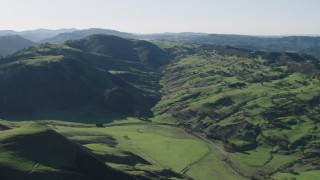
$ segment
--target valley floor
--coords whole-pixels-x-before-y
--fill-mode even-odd
[[[59,133],[93,153],[97,157],[106,164],[116,169],[141,177],[156,179],[160,178],[165,179],[189,179],[189,178],[202,180],[211,179],[247,179],[242,176],[247,176],[254,173],[259,169],[270,170],[275,169],[280,165],[294,160],[295,156],[276,155],[270,159],[270,153],[265,149],[261,148],[243,153],[228,153],[224,151],[221,142],[213,142],[203,138],[197,134],[191,134],[173,124],[156,122],[157,118],[149,121],[133,118],[120,120],[104,125],[104,127],[97,127],[93,124],[89,124],[66,122],[49,120],[45,121],[37,121],[41,124],[44,124]],[[1,166],[21,167],[13,162],[23,163],[20,170],[30,173],[43,172],[48,170],[53,171],[55,166],[51,167],[49,162],[45,165],[35,161],[18,156],[14,157],[10,156],[11,159],[0,159]],[[4,126],[14,128],[10,130],[0,131],[3,141],[6,142],[6,136],[10,137],[14,134],[21,137],[26,134],[38,133],[42,131],[43,127],[22,128],[34,123],[29,121],[21,122],[12,122],[0,120],[0,123]],[[269,179],[286,179],[290,178],[305,179],[319,179],[319,171],[314,170],[300,173],[276,173]],[[20,152],[6,151],[2,148],[0,155],[4,157],[8,154],[19,154]],[[27,147],[34,152],[42,148],[31,147],[32,144]]]
[[[141,121],[136,119],[128,119],[130,120],[121,121],[109,124],[102,128],[98,128],[94,126],[76,124],[72,125],[64,123],[54,122],[50,122],[51,126],[58,132],[90,149],[94,153],[101,157],[105,156],[106,164],[118,169],[123,170],[132,174],[146,174],[153,172],[161,174],[166,169],[170,169],[178,173],[186,175],[195,179],[241,179],[241,177],[234,172],[223,161],[224,157],[219,146],[205,141],[193,135],[189,134],[182,129],[169,124],[161,124]],[[120,158],[111,162],[107,160],[112,156]],[[127,157],[127,161],[120,161],[121,157],[123,158]],[[103,137],[111,137],[108,139],[102,140]],[[141,161],[142,158],[146,161]]]

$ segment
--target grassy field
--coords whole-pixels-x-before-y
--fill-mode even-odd
[[[238,179],[239,177],[231,172],[221,161],[223,158],[220,151],[209,144],[187,133],[182,129],[171,126],[161,125],[154,123],[148,123],[135,119],[131,118],[124,121],[120,121],[109,124],[102,128],[81,124],[68,124],[53,121],[51,126],[58,132],[90,149],[94,153],[101,157],[108,156],[122,158],[128,160],[126,162],[120,161],[106,162],[108,165],[133,174],[144,174],[148,171],[157,172],[161,174],[165,169],[169,169],[179,173],[184,173],[189,176],[198,179],[207,179],[213,176],[230,179]]]
[[[221,164],[222,162],[216,160],[220,160],[224,158],[223,156],[216,147],[212,145],[208,145],[209,150],[210,149],[211,153],[206,156],[200,161],[196,163],[188,170],[186,174],[194,178],[195,179],[224,179],[246,179],[232,172],[226,165],[222,166]]]
[[[86,124],[58,121],[53,120],[49,121],[41,121],[41,123],[46,123],[49,127],[38,125],[29,121],[15,122],[1,120],[0,123],[14,129],[7,131],[0,131],[1,135],[1,140],[6,140],[12,138],[12,136],[21,136],[32,135],[49,131],[52,129],[73,141],[87,148],[95,154],[108,165],[117,169],[122,170],[135,175],[142,175],[147,176],[151,173],[157,174],[160,177],[183,179],[187,177],[191,177],[197,179],[209,179],[213,177],[225,179],[237,179],[242,178],[232,172],[221,160],[224,158],[219,149],[212,145],[196,137],[185,132],[183,129],[172,126],[146,122],[133,118],[129,118],[106,124],[104,128],[99,128],[92,124]],[[0,151],[1,164],[25,172],[29,172],[56,171],[54,164],[63,161],[54,155],[51,156],[57,160],[47,159],[50,164],[46,166],[41,163],[34,162],[35,154],[40,155],[42,150],[36,150],[32,145],[30,150],[34,151],[33,156],[26,159],[25,155],[17,154],[17,151],[11,151],[2,146]],[[59,153],[59,156],[67,155],[70,151],[66,150],[63,154]],[[165,174],[168,170],[172,172],[169,176]],[[186,175],[186,177],[176,174],[172,173],[180,173]],[[24,145],[30,143],[29,141],[24,141]],[[64,158],[67,164],[69,158]],[[71,159],[73,157],[68,155]],[[72,166],[70,164],[65,166]]]
[[[97,179],[113,178],[114,179],[125,178],[132,179],[129,175],[115,170],[107,166],[82,147],[68,140],[68,139],[54,131],[42,122],[11,122],[0,120],[0,124],[9,128],[10,129],[0,130],[0,179],[45,179],[54,180],[63,178],[72,180]]]

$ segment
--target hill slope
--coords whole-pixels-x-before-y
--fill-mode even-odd
[[[56,44],[63,43],[68,40],[78,40],[86,37],[92,35],[97,34],[101,34],[118,36],[124,38],[135,38],[136,36],[130,33],[121,32],[113,30],[105,29],[91,28],[93,29],[79,30],[73,32],[61,33],[55,36],[49,38],[43,39],[39,42],[44,43],[51,43]]]
[[[0,162],[1,166],[0,171],[0,178],[3,179],[82,179],[123,179],[135,179],[134,177],[111,168],[107,166],[86,150],[79,146],[71,142],[64,137],[58,134],[44,125],[34,123],[2,132],[0,139]]]
[[[300,166],[304,166],[314,170],[319,162],[319,140],[320,132],[318,128],[319,121],[320,95],[319,85],[320,81],[320,61],[312,57],[291,53],[280,53],[260,51],[254,52],[237,48],[216,46],[203,46],[198,48],[196,53],[177,60],[166,67],[161,82],[163,86],[163,96],[160,102],[154,108],[156,115],[175,119],[181,126],[197,133],[197,132],[210,139],[222,141],[226,150],[230,152],[233,160],[227,161],[235,170],[247,177],[254,176],[261,179],[270,177],[275,171],[287,171],[291,168],[297,171],[306,171]]]
[[[134,40],[127,40],[116,36],[102,35],[93,35],[78,41],[71,41],[65,42],[68,46],[82,50],[104,55],[117,57],[122,60],[129,61],[139,62],[152,67],[157,68],[165,65],[169,63],[169,57],[166,52],[160,49],[155,45],[146,41]]]
[[[69,42],[64,45],[42,45],[39,47],[33,47],[4,58],[0,59],[0,81],[3,86],[0,90],[0,114],[25,115],[32,116],[36,114],[41,113],[86,107],[124,114],[132,114],[137,111],[142,115],[150,115],[150,109],[159,98],[157,82],[160,76],[156,73],[156,68],[169,62],[169,59],[165,52],[154,45],[143,41],[127,40],[112,36],[99,35],[95,35],[82,40]]]
[[[191,168],[190,173],[198,177],[200,173],[190,167],[202,169],[212,165],[211,149],[220,151],[223,161],[216,162],[217,167],[226,166],[238,175],[254,179],[265,179],[284,176],[289,172],[294,175],[317,172],[319,165],[319,140],[320,132],[318,127],[320,116],[320,61],[312,56],[290,52],[254,51],[226,46],[199,45],[180,45],[161,42],[167,51],[145,41],[131,40],[105,35],[93,35],[84,39],[68,41],[61,45],[44,44],[37,47],[29,48],[0,59],[0,102],[0,116],[9,119],[17,115],[33,119],[53,119],[52,113],[62,116],[54,119],[69,121],[84,118],[84,123],[96,123],[99,115],[104,122],[116,119],[113,115],[123,115],[122,120],[133,116],[138,117],[133,122],[110,124],[114,129],[113,134],[120,142],[116,155],[110,155],[111,148],[91,143],[100,143],[83,131],[91,132],[94,137],[98,131],[103,132],[104,128],[84,129],[93,125],[76,124],[59,126],[66,137],[79,126],[82,135],[73,140],[81,142],[98,154],[103,150],[104,157],[120,158],[121,169],[130,169],[131,173],[138,170],[149,172],[148,162],[142,160],[136,156],[128,153],[132,148],[142,156],[165,169],[157,159],[153,159],[150,154],[159,155],[156,149],[145,141],[144,135],[148,134],[149,142],[158,142],[152,137],[157,137],[163,148],[175,147],[162,137],[172,133],[173,139],[180,136],[175,128],[169,127],[170,131],[157,132],[162,136],[153,136],[159,125],[179,126],[208,143],[202,149],[211,151],[196,161],[192,160],[181,165],[164,153],[161,158],[181,173],[185,173]],[[145,165],[130,168],[121,160],[133,158]],[[59,113],[63,110],[79,115],[75,118]],[[0,125],[1,131],[10,131],[11,126]],[[210,176],[211,169],[206,169],[206,177]],[[113,139],[108,138],[106,144],[113,143]],[[149,119],[152,113],[156,114],[154,118]],[[230,172],[225,169],[216,172]],[[224,149],[216,141],[222,142]],[[13,151],[19,148],[6,148]],[[174,57],[175,61],[170,61],[170,57]],[[174,173],[175,177],[184,177]],[[113,128],[106,128],[111,132]],[[28,157],[27,153],[21,157]],[[146,129],[149,133],[143,134]],[[141,147],[146,148],[146,153]],[[178,138],[177,142],[183,142]],[[119,162],[118,158],[113,162]]]
[[[7,55],[15,52],[24,48],[25,48],[36,45],[36,43],[29,40],[25,39],[20,36],[16,35],[10,35],[8,36],[0,36],[0,56]]]
[[[70,33],[76,31],[77,29],[72,28],[70,29],[59,29],[55,30],[45,29],[25,30],[27,31],[18,32],[17,34],[23,37],[32,41],[37,42],[41,41],[43,39],[49,38],[57,35],[63,33]]]
[[[76,31],[78,29],[59,29],[55,30],[45,29],[37,29],[33,30],[19,31],[7,30],[0,30],[0,34],[1,36],[14,35],[18,35],[26,39],[36,42],[40,41],[40,40],[55,36],[61,33],[64,33]]]
[[[194,38],[190,38],[187,41],[195,43],[204,44],[209,44],[229,46],[245,48],[253,50],[261,50],[276,51],[280,52],[285,51],[294,51],[298,52],[305,53],[315,56],[320,59],[319,53],[320,49],[320,37],[299,36],[279,37],[258,37],[254,36],[234,35],[227,35],[213,34],[211,35],[203,36],[199,36]]]

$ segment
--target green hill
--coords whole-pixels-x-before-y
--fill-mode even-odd
[[[209,139],[222,141],[226,150],[230,152],[234,161],[228,161],[230,165],[247,177],[266,178],[278,171],[287,171],[291,168],[297,171],[304,171],[302,165],[310,169],[316,169],[319,159],[319,140],[320,132],[318,128],[319,123],[320,93],[319,85],[320,81],[320,61],[312,57],[291,53],[280,53],[261,51],[254,52],[237,48],[217,46],[200,46],[194,54],[178,59],[166,67],[161,80],[163,96],[160,102],[155,106],[154,111],[157,116],[171,117],[177,121],[180,126],[203,135]]]
[[[38,44],[36,43],[31,41],[23,38],[21,36],[15,35],[8,35],[6,36],[0,36],[0,56],[2,56],[10,54],[27,47],[34,46]]]
[[[7,115],[25,115],[37,117],[37,115],[51,112],[81,108],[99,109],[99,111],[114,112],[127,115],[132,115],[137,112],[142,115],[151,115],[150,109],[159,98],[158,87],[157,83],[159,78],[156,68],[169,62],[169,58],[164,51],[152,44],[144,41],[128,40],[112,36],[98,35],[94,35],[82,40],[69,42],[64,45],[51,45],[45,44],[38,47],[33,47],[0,59],[0,82],[3,86],[0,90],[0,114]]]
[[[102,35],[93,35],[84,39],[76,41],[71,41],[65,42],[68,46],[82,50],[113,57],[116,57],[121,60],[139,62],[153,67],[158,68],[165,65],[169,63],[169,58],[165,51],[161,50],[156,46],[146,41],[134,40],[127,40],[116,36]]]
[[[30,178],[63,176],[64,177],[98,179],[95,175],[104,177],[103,172],[114,172],[109,168],[103,171],[100,160],[111,166],[142,178],[148,177],[169,179],[195,177],[201,179],[215,178],[239,179],[246,178],[257,179],[318,177],[320,159],[319,160],[320,78],[320,61],[313,56],[289,52],[255,51],[227,46],[185,44],[163,41],[157,45],[145,41],[133,40],[107,35],[93,35],[80,40],[72,40],[60,45],[43,44],[38,47],[28,48],[0,59],[0,118],[8,120],[0,124],[0,178],[12,176],[29,173]],[[38,124],[29,125],[25,122],[14,123],[13,120],[43,120],[54,130],[85,147],[83,149],[46,127]],[[82,158],[78,159],[78,150],[89,162],[93,165],[85,166]],[[40,148],[36,143],[46,144],[44,149]],[[89,153],[86,148],[97,156],[99,161]],[[48,139],[52,140],[52,147],[47,144]],[[88,170],[96,166],[97,172]],[[62,147],[66,148],[67,152],[62,152]]]
[[[63,136],[58,134],[46,126],[36,123],[23,125],[22,127],[15,128],[1,132],[0,143],[0,178],[9,180],[14,179],[50,179],[54,180],[59,179],[72,179],[76,180],[83,179],[135,179],[134,177],[111,168],[106,165],[82,147],[68,140]]]

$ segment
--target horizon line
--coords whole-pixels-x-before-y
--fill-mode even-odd
[[[124,31],[108,28],[97,27],[83,28],[68,27],[58,28],[52,28],[54,29],[48,28],[44,28],[40,27],[38,28],[34,28],[21,30],[13,29],[0,29],[0,31],[13,31],[19,33],[21,33],[27,31],[47,30],[52,31],[66,30],[70,30],[74,29],[75,31],[84,30],[95,29],[112,30],[120,32],[133,34],[136,35],[142,35],[169,34],[191,33],[205,34],[208,35],[232,35],[251,36],[259,36],[266,37],[271,36],[275,37],[292,36],[320,36],[320,32],[319,34],[308,33],[304,34],[258,34],[235,33],[223,33],[211,32],[191,31],[171,31],[157,32],[147,33],[143,33],[137,32],[139,33],[133,32]]]

